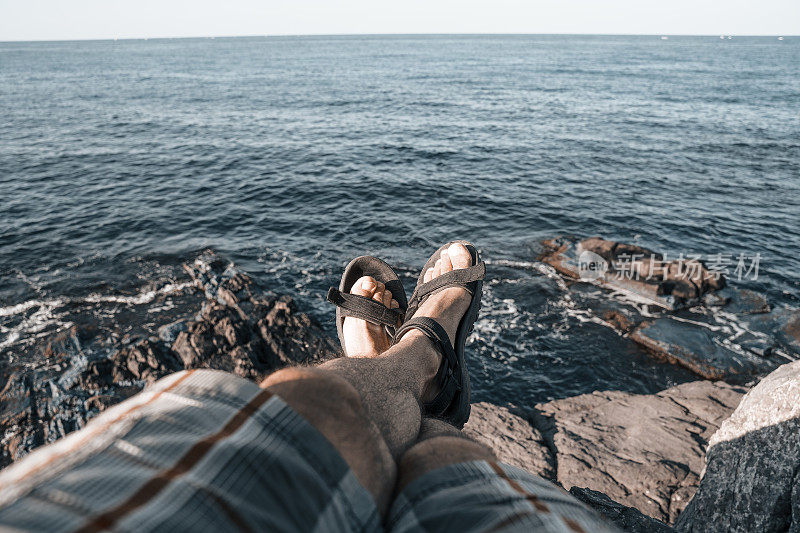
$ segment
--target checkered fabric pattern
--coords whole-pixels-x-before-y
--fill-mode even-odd
[[[0,529],[14,531],[166,531],[230,531],[377,532],[386,529],[398,531],[608,531],[607,527],[581,504],[551,484],[521,470],[505,465],[483,462],[462,463],[435,470],[412,482],[395,500],[385,527],[372,498],[334,447],[322,435],[278,397],[251,382],[227,373],[210,370],[193,370],[170,375],[134,397],[102,413],[81,430],[35,452],[0,472]]]

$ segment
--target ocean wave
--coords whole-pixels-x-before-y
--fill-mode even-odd
[[[4,320],[0,322],[0,351],[19,343],[33,343],[39,334],[48,331],[58,331],[71,327],[73,322],[69,317],[85,314],[99,314],[103,304],[123,304],[127,306],[138,306],[150,304],[160,297],[179,293],[193,286],[190,281],[180,283],[168,283],[157,289],[144,290],[134,295],[122,295],[93,293],[83,297],[40,299],[33,299],[13,305],[0,308],[0,315]],[[170,306],[162,306],[152,311],[168,310]]]
[[[56,310],[62,308],[68,301],[56,298],[48,300],[33,300],[12,306],[0,308],[0,317],[11,317],[23,314],[32,309],[37,309],[32,313],[23,317],[16,325],[9,327],[0,324],[0,332],[6,337],[0,341],[0,351],[20,341],[30,341],[34,335],[48,329],[61,329],[69,327],[72,323],[60,320],[64,313],[57,313]]]
[[[140,305],[149,303],[159,296],[179,292],[194,285],[190,282],[185,282],[176,284],[168,284],[158,289],[154,290],[144,291],[136,295],[130,296],[91,294],[79,300],[80,302],[91,303],[122,303],[130,305]]]

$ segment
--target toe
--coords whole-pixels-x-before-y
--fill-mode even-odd
[[[435,263],[434,267],[433,268],[433,273],[432,277],[435,278],[441,275],[441,259],[438,259]]]
[[[399,308],[399,304],[396,300],[392,299],[389,306],[391,309],[395,309]]]
[[[375,279],[369,276],[364,276],[357,280],[352,287],[350,293],[369,298],[371,299],[377,287],[377,283]]]
[[[383,295],[382,302],[385,307],[389,308],[392,300],[392,293],[388,290],[384,290]]]
[[[372,299],[380,303],[383,303],[383,299],[384,297],[385,291],[378,288],[373,294]]]
[[[453,265],[450,258],[447,250],[443,250],[440,255],[441,265],[441,274],[449,272],[453,270]]]
[[[459,243],[454,243],[448,248],[447,252],[453,269],[464,269],[471,266],[471,257],[470,253],[464,245]]]
[[[426,283],[432,280],[433,278],[433,268],[428,268],[425,273],[424,276],[423,281]]]

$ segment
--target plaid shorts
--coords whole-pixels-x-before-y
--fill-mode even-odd
[[[195,370],[170,375],[134,397],[102,413],[81,430],[35,452],[0,472],[0,528],[23,531],[343,531],[535,531],[601,531],[610,529],[588,509],[555,486],[514,467],[481,461],[451,465],[431,472],[414,481],[396,498],[385,525],[371,497],[333,446],[322,435],[278,397],[251,382],[220,371]]]

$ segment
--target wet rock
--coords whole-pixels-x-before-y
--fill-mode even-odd
[[[585,487],[602,492],[623,505],[637,508],[645,514],[671,524],[690,500],[698,484],[705,454],[705,446],[711,436],[736,407],[746,389],[721,382],[700,381],[683,384],[652,395],[640,395],[617,391],[597,392],[537,405],[531,419],[554,454],[557,481],[565,487]]]
[[[628,334],[635,327],[635,323],[629,315],[618,309],[607,310],[602,313],[603,319],[614,327],[615,330]]]
[[[663,308],[672,310],[694,304],[707,292],[722,289],[726,283],[722,275],[709,271],[700,260],[668,260],[661,254],[639,246],[616,242],[594,237],[580,241],[563,237],[544,241],[545,251],[538,259],[552,266],[562,274],[574,279],[590,279],[601,286],[628,292]],[[594,275],[586,270],[586,257],[601,258],[605,265]],[[581,267],[582,257],[585,263]]]
[[[638,509],[620,504],[601,492],[585,488],[573,487],[568,491],[579,500],[587,504],[608,520],[624,531],[635,533],[669,533],[674,531],[672,527],[665,523],[643,514]]]
[[[777,341],[777,346],[780,350],[785,351],[789,358],[796,358],[800,357],[800,309],[780,308],[774,310],[768,314],[763,314],[752,317],[752,319],[749,323],[752,329],[774,335]]]
[[[500,461],[519,467],[547,479],[555,479],[555,467],[552,455],[541,433],[522,417],[514,414],[507,408],[482,402],[473,404],[470,417],[463,431],[468,436],[492,449]]]
[[[35,367],[19,365],[6,368],[0,382],[0,467],[18,459],[36,447],[53,441],[83,426],[86,421],[106,408],[135,394],[149,383],[177,370],[202,367],[226,370],[253,380],[260,380],[273,371],[288,364],[309,364],[338,356],[337,347],[314,321],[300,311],[291,299],[267,291],[228,262],[211,253],[204,253],[184,268],[200,297],[189,292],[173,302],[177,308],[169,321],[158,329],[158,336],[139,338],[126,334],[100,335],[98,325],[90,323],[51,335],[42,345],[43,362]],[[149,315],[146,309],[141,316],[165,316],[162,311]]]
[[[744,397],[735,411],[710,439],[704,475],[696,494],[677,522],[676,529],[680,531],[752,531],[771,532],[800,530],[800,381],[800,361],[780,367],[765,378]]]
[[[765,371],[779,363],[765,359],[767,347],[751,346],[749,350],[735,350],[727,347],[718,342],[718,332],[705,326],[693,323],[677,321],[670,317],[666,317],[641,323],[630,335],[631,339],[646,348],[658,357],[670,362],[686,367],[705,379],[721,379],[736,376],[745,378]],[[755,349],[761,349],[761,354],[756,353]]]
[[[0,465],[5,465],[20,458],[36,447],[50,443],[83,426],[88,418],[97,414],[105,406],[100,402],[89,400],[94,394],[81,388],[79,379],[68,388],[62,388],[57,378],[58,372],[49,367],[34,368],[14,367],[9,370],[0,393],[0,424],[2,435],[0,442]],[[107,392],[107,396],[114,399],[114,403],[121,401],[127,397],[125,390]]]
[[[576,304],[584,305],[588,314],[596,317],[594,321],[603,324],[628,337],[658,359],[682,366],[707,379],[723,379],[740,382],[768,373],[779,365],[800,357],[799,325],[800,320],[789,317],[798,310],[771,310],[765,296],[749,290],[726,286],[725,279],[696,260],[667,260],[661,255],[644,248],[594,237],[582,241],[568,236],[545,241],[540,259],[571,281],[564,284]],[[585,287],[605,289],[606,297],[592,299]],[[592,261],[602,262],[604,266],[587,270]],[[591,262],[583,255],[589,253]]]
[[[186,319],[180,319],[165,325],[158,328],[158,337],[165,342],[171,344],[175,341],[180,333],[187,330],[188,326]]]
[[[703,295],[702,300],[702,304],[708,307],[722,307],[730,303],[731,299],[729,296],[725,296],[721,291],[717,292],[709,292]]]
[[[787,319],[786,324],[783,329],[783,331],[792,342],[800,344],[800,312],[794,312]]]
[[[731,287],[728,287],[716,293],[717,298],[725,299],[724,307],[726,312],[741,315],[768,313],[770,310],[770,305],[764,295],[747,289],[738,289]]]
[[[140,342],[117,351],[112,355],[111,360],[115,363],[112,372],[112,382],[117,383],[133,381],[140,381],[149,384],[168,374],[179,370],[183,368],[175,356],[164,343],[156,339],[146,339]]]

